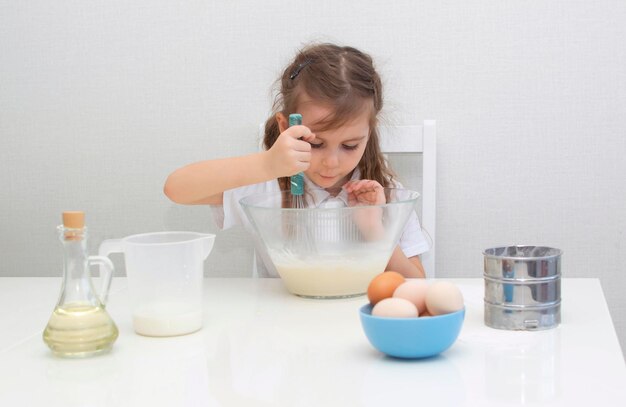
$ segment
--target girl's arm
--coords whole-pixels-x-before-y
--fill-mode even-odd
[[[425,273],[422,265],[419,256],[413,256],[408,259],[399,246],[396,247],[387,265],[386,270],[387,271],[391,270],[396,271],[408,278],[425,278]]]
[[[309,167],[311,146],[307,141],[312,141],[315,136],[306,126],[293,126],[281,133],[272,147],[268,151],[237,157],[203,161],[187,165],[174,171],[167,179],[164,186],[164,194],[174,202],[182,204],[222,204],[224,191],[243,186],[267,181],[285,176],[290,176],[305,170]]]
[[[349,206],[353,207],[360,204],[371,205],[380,205],[385,203],[384,189],[378,182],[371,180],[360,180],[356,181],[350,181],[343,186],[344,190],[348,193]],[[399,246],[396,246],[385,270],[391,270],[396,271],[409,278],[424,278],[425,274],[419,256],[413,256],[408,259]],[[362,232],[374,239],[384,234],[380,217],[382,213],[377,207],[369,208],[365,207],[355,214],[360,218],[355,220],[362,228]]]
[[[203,161],[190,164],[176,170],[168,177],[164,186],[164,193],[171,200],[180,204],[222,204],[223,192],[228,189],[236,188],[240,186],[263,182],[275,178],[268,162],[267,152],[263,152],[245,156]]]

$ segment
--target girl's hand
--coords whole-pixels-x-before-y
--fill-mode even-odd
[[[386,203],[386,200],[383,187],[376,181],[372,180],[359,180],[355,181],[350,181],[343,186],[343,188],[348,194],[348,202],[349,206],[368,205],[381,205]]]
[[[291,176],[304,171],[309,168],[311,156],[311,147],[310,142],[315,139],[315,134],[306,126],[299,125],[290,127],[281,133],[273,145],[267,152],[267,162],[270,169],[275,178]]]
[[[353,219],[361,232],[366,239],[370,241],[378,240],[384,237],[384,228],[382,220],[383,209],[374,205],[381,205],[386,203],[384,189],[377,181],[369,180],[360,180],[356,181],[350,181],[342,187],[348,194],[348,203],[350,207],[359,206],[364,206],[354,211]]]

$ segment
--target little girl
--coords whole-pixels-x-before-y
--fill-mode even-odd
[[[265,151],[244,156],[197,162],[178,169],[169,176],[164,187],[165,194],[175,203],[224,205],[224,229],[239,223],[251,228],[239,203],[239,199],[254,193],[290,190],[289,177],[300,172],[305,173],[305,188],[323,188],[327,195],[317,200],[318,206],[331,207],[361,204],[385,204],[384,187],[399,187],[380,150],[377,130],[378,116],[383,104],[381,81],[370,56],[352,47],[342,47],[331,44],[315,44],[302,49],[284,71],[280,79],[280,88],[271,117],[265,123],[264,145]],[[424,271],[418,255],[428,250],[428,246],[414,213],[404,230],[398,247],[394,250],[386,269],[397,271],[408,277],[424,277]],[[289,127],[288,116],[295,112],[302,114],[302,125]],[[259,275],[276,276],[275,271],[259,271]]]

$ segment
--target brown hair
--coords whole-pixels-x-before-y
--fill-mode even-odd
[[[378,115],[383,105],[381,80],[373,65],[372,57],[352,47],[343,47],[332,44],[314,44],[303,48],[286,68],[277,83],[277,93],[273,108],[273,115],[266,121],[263,143],[266,150],[274,144],[280,133],[276,115],[279,111],[287,117],[296,110],[301,97],[305,94],[315,101],[333,107],[333,113],[321,123],[320,131],[339,127],[366,109],[371,110],[369,139],[363,155],[358,165],[362,178],[378,181],[383,187],[392,187],[393,175],[380,151],[377,127]],[[278,180],[281,190],[289,190],[289,177],[283,177]]]

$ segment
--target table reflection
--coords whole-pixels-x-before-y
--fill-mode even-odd
[[[508,343],[495,344],[485,352],[485,391],[489,399],[504,401],[517,400],[520,404],[548,402],[555,399],[561,392],[560,373],[560,328],[550,330],[531,332],[519,332],[517,338],[507,337]]]
[[[362,389],[356,394],[361,394],[360,405],[373,407],[390,406],[420,405],[420,401],[427,400],[436,400],[436,406],[459,406],[464,405],[466,394],[465,384],[461,375],[451,356],[445,353],[455,353],[452,350],[431,358],[407,360],[392,358],[378,353],[372,357],[366,369]]]

